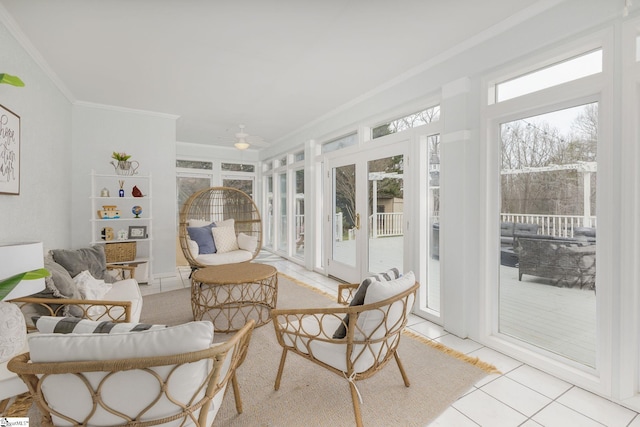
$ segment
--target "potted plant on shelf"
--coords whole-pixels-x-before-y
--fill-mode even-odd
[[[115,150],[112,154],[112,158],[118,162],[116,163],[113,161],[109,162],[115,167],[116,174],[121,175],[135,175],[139,164],[137,161],[130,161],[131,156],[123,152],[115,152]]]

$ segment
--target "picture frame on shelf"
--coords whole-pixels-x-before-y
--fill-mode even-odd
[[[143,239],[147,238],[147,227],[145,226],[129,226],[128,237],[130,239]]]
[[[20,147],[21,143],[20,120],[20,116],[0,104],[0,194],[16,195],[20,195]]]

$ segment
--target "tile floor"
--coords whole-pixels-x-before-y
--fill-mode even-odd
[[[540,371],[468,339],[461,339],[446,332],[440,326],[413,315],[408,326],[413,331],[462,352],[481,359],[496,366],[503,374],[487,376],[455,402],[437,419],[428,425],[432,427],[472,427],[479,426],[500,427],[505,426],[540,427],[595,426],[622,427],[640,427],[640,415],[635,412]],[[301,266],[270,254],[261,254],[259,261],[273,265],[281,272],[333,294],[337,293],[337,282],[320,274],[306,270]],[[140,286],[143,294],[156,293],[189,286],[189,268],[179,267],[176,277],[156,279],[153,284]]]

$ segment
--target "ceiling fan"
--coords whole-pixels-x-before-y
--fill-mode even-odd
[[[235,134],[236,140],[234,144],[235,147],[240,150],[244,150],[248,148],[252,145],[259,147],[267,147],[270,145],[261,138],[262,137],[250,135],[244,131],[245,126],[241,123],[239,126],[240,131]]]

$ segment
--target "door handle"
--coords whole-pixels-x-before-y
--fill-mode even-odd
[[[358,231],[360,228],[360,214],[358,213],[356,213],[356,219],[355,217],[356,223],[355,222],[355,227]]]

